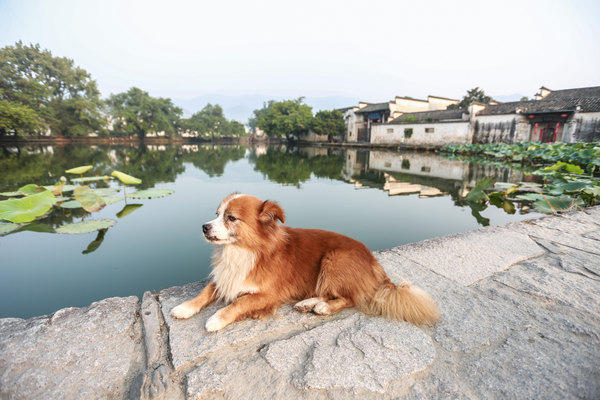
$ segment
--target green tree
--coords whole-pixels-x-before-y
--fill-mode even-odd
[[[324,135],[343,136],[346,131],[345,122],[342,113],[338,110],[333,110],[329,111],[319,111],[315,116],[312,123],[312,130],[319,135]]]
[[[470,90],[467,90],[467,94],[463,98],[458,104],[453,104],[448,107],[448,109],[466,109],[474,102],[485,104],[489,104],[493,99],[489,96],[487,96],[483,90],[478,87],[476,87]]]
[[[225,131],[225,135],[231,137],[241,137],[246,135],[246,131],[244,125],[238,121],[232,120],[227,122]]]
[[[203,109],[195,113],[188,119],[182,122],[182,126],[187,130],[198,133],[198,135],[202,137],[210,135],[213,141],[215,137],[223,136],[226,129],[227,121],[223,113],[222,107],[217,104],[213,105],[208,103]]]
[[[128,135],[132,135],[137,134],[142,140],[150,133],[155,133],[164,132],[166,136],[172,137],[176,135],[180,117],[182,113],[181,108],[175,106],[169,98],[155,98],[150,96],[147,92],[135,87],[133,87],[126,92],[111,95],[107,102],[113,125],[113,130],[122,132]]]
[[[303,98],[301,97],[295,100],[270,101],[264,105],[263,110],[255,110],[254,113],[257,119],[256,126],[264,131],[269,137],[287,137],[289,140],[292,135],[297,137],[301,134],[307,132],[312,124],[313,116],[311,107],[303,103]]]
[[[42,50],[38,44],[26,46],[20,41],[13,46],[6,46],[0,50],[0,100],[10,101],[10,106],[4,104],[1,125],[10,132],[23,134],[48,129],[54,134],[73,136],[84,135],[97,131],[103,131],[105,120],[101,112],[102,103],[96,83],[84,69],[74,66],[74,61],[63,57],[55,57],[47,50]]]
[[[226,119],[223,113],[222,107],[218,104],[214,105],[208,103],[202,110],[195,113],[189,118],[182,120],[181,125],[182,129],[197,133],[201,137],[210,135],[213,141],[215,137],[240,137],[245,135],[244,125],[236,121]]]
[[[15,134],[22,137],[28,134],[39,130],[40,126],[40,119],[36,112],[29,107],[16,102],[11,102],[7,100],[0,99],[0,136],[11,135]]]

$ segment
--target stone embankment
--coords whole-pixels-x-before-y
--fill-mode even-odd
[[[434,327],[425,328],[369,316],[352,309],[327,317],[297,313],[289,306],[283,307],[274,318],[236,323],[216,333],[205,333],[204,323],[221,305],[215,304],[187,321],[173,320],[167,311],[182,301],[194,296],[203,286],[203,282],[165,289],[157,295],[145,294],[141,302],[135,297],[105,299],[87,307],[62,309],[52,315],[28,319],[0,319],[0,399],[394,399],[398,398],[419,399],[599,399],[600,391],[600,206],[584,211],[526,221],[421,242],[375,253],[389,274],[396,281],[407,279],[429,291],[440,305],[442,321]]]

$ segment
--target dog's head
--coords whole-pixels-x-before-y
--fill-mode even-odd
[[[209,242],[215,244],[236,244],[245,247],[252,247],[257,246],[259,241],[267,238],[279,229],[277,221],[285,222],[284,212],[278,204],[272,201],[263,201],[253,196],[242,194],[232,194],[224,199],[220,204],[217,210],[217,218],[208,222],[202,226],[205,238]]]

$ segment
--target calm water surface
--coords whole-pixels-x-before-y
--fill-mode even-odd
[[[485,176],[495,176],[498,181],[518,182],[525,179],[519,171],[472,164],[447,159],[433,153],[403,153],[332,148],[279,148],[232,146],[186,146],[101,147],[26,147],[8,146],[0,147],[0,192],[13,191],[27,183],[52,185],[68,168],[94,163],[93,174],[107,174],[116,169],[143,179],[140,189],[153,187],[175,189],[174,195],[156,199],[127,201],[143,205],[130,214],[119,218],[116,214],[124,208],[124,201],[107,206],[100,212],[86,215],[82,209],[68,210],[56,207],[51,214],[18,232],[0,237],[0,317],[28,317],[51,313],[63,307],[85,306],[94,301],[113,296],[142,295],[145,290],[154,291],[203,279],[209,275],[211,246],[202,239],[201,224],[213,218],[220,200],[235,191],[277,201],[284,207],[288,226],[334,230],[362,241],[374,251],[435,237],[537,216],[533,213],[510,215],[493,206],[480,210],[472,210],[462,199],[477,180]],[[105,232],[76,235],[47,233],[62,224],[100,218],[114,219],[118,222]],[[118,186],[117,182],[101,183],[97,187]]]

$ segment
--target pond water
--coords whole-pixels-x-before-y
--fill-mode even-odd
[[[479,178],[492,175],[499,181],[519,182],[525,179],[520,171],[451,160],[433,153],[407,153],[316,147],[258,147],[198,145],[166,146],[149,145],[139,147],[65,146],[25,147],[0,145],[0,192],[13,191],[28,183],[51,185],[70,168],[93,163],[92,175],[108,174],[115,169],[143,179],[139,189],[155,187],[173,189],[176,193],[163,198],[126,201],[142,206],[123,216],[124,201],[108,205],[98,213],[87,214],[81,209],[65,209],[57,207],[47,216],[0,238],[0,317],[28,317],[51,313],[63,307],[87,305],[94,301],[113,296],[142,295],[145,290],[157,292],[164,288],[205,279],[210,271],[211,246],[202,239],[201,224],[213,218],[220,200],[235,191],[277,201],[283,206],[289,226],[334,230],[362,241],[373,250],[384,249],[425,239],[533,217],[539,214],[509,214],[493,206],[480,210],[471,209],[462,199]],[[77,235],[50,233],[57,227],[70,222],[101,218],[113,219],[118,222],[106,231]],[[89,184],[98,187],[120,187],[117,181]]]

